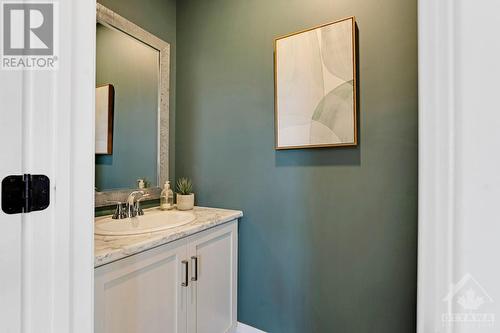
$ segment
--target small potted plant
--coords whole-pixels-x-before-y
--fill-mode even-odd
[[[192,181],[188,178],[182,178],[178,179],[177,184],[177,209],[182,211],[187,210],[192,210],[194,207],[194,193],[192,193]]]

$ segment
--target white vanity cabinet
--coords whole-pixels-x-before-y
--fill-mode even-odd
[[[237,304],[237,219],[187,237],[99,267],[95,271],[95,333],[220,333],[231,332],[236,328]]]

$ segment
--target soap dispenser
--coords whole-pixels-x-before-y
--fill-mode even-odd
[[[173,205],[174,197],[173,192],[170,187],[170,181],[166,181],[164,185],[164,187],[160,195],[160,209],[163,210],[170,210],[174,208],[174,203]]]

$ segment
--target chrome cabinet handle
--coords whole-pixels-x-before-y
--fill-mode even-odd
[[[192,256],[191,258],[194,271],[194,275],[191,279],[191,281],[197,281],[198,279],[198,257],[196,256]],[[193,262],[194,260],[194,264]]]
[[[184,272],[184,282],[181,283],[182,288],[183,287],[187,287],[188,285],[188,268],[189,262],[185,260],[184,260],[181,262],[184,267],[185,271]]]

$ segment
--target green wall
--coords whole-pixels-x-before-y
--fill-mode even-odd
[[[101,24],[97,24],[96,41],[96,86],[107,84],[113,84],[115,93],[114,98],[113,155],[96,155],[95,176],[95,186],[100,190],[105,190],[127,188],[136,188],[136,179],[145,178],[156,183],[157,175],[158,108],[159,52],[145,44],[140,42],[124,33]]]
[[[143,0],[139,1],[133,0],[98,0],[98,2],[107,7],[165,41],[169,43],[171,48],[170,102],[170,131],[169,138],[170,144],[169,159],[169,171],[171,179],[175,179],[175,161],[176,153],[175,146],[176,82],[176,27],[177,23],[176,18],[176,0]]]
[[[318,332],[360,333],[369,332],[398,333],[415,332],[416,298],[417,210],[417,0],[272,0],[182,0],[177,3],[177,79],[176,174],[192,177],[196,186],[197,204],[242,209],[245,215],[240,224],[238,317],[240,321],[271,332],[293,333]],[[351,15],[356,15],[359,31],[359,83],[360,143],[357,148],[313,150],[277,151],[273,150],[273,38]]]

